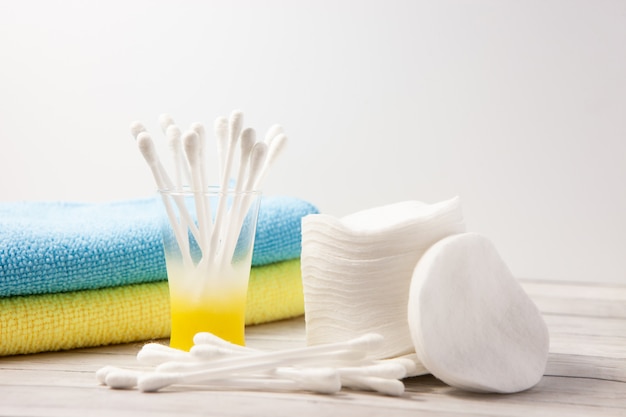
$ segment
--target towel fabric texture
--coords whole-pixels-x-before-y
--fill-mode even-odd
[[[158,281],[167,277],[161,239],[162,202],[155,198],[98,204],[45,202],[0,203],[0,297],[65,292]],[[318,212],[316,208],[308,202],[293,197],[271,196],[262,199],[258,218],[252,265],[257,266],[298,258],[301,250],[301,217]]]
[[[32,202],[0,203],[0,355],[38,352],[144,340],[169,336],[169,300],[166,269],[161,238],[161,225],[164,218],[162,203],[157,197],[105,203]],[[302,217],[319,212],[312,204],[297,198],[281,196],[271,196],[262,198],[257,225],[247,306],[247,324],[255,324],[297,316],[304,313],[300,266]]]
[[[23,354],[146,340],[168,337],[170,332],[169,295],[167,281],[156,282],[63,293],[0,298],[0,356],[5,355]],[[295,259],[252,268],[249,284],[246,312],[246,324],[251,325],[299,316],[305,313],[299,259]]]

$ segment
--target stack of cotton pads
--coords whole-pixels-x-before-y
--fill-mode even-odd
[[[435,204],[427,204],[416,201],[408,201],[358,212],[342,218],[321,214],[310,215],[303,218],[301,263],[305,302],[306,332],[308,345],[330,343],[350,339],[366,333],[376,332],[384,336],[385,344],[371,354],[376,358],[389,358],[415,352],[407,322],[407,306],[411,280],[414,268],[425,251],[436,242],[447,236],[465,231],[459,199],[454,198]]]

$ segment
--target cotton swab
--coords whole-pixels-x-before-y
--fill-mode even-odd
[[[255,363],[266,360],[258,355],[245,355],[220,348],[203,346],[201,351],[197,351],[193,354],[198,360],[197,362],[181,361],[170,361],[162,363],[155,368],[157,372],[173,373],[178,372],[186,373],[206,370],[214,368],[217,366],[228,366],[235,364],[247,363],[251,366]],[[271,368],[283,366],[303,366],[312,367],[321,365],[336,364],[344,365],[350,363],[357,363],[366,356],[366,352],[358,350],[353,350],[347,349],[316,354],[304,357],[297,357],[282,359],[271,359],[273,364]],[[260,363],[261,369],[255,370],[268,370],[264,367],[270,363]]]
[[[120,369],[118,370],[113,370],[107,373],[105,379],[105,384],[112,388],[117,389],[130,389],[135,387],[138,383],[139,378],[145,373],[141,371]]]
[[[268,130],[264,138],[265,143],[269,145],[272,140],[277,136],[282,133],[283,133],[283,128],[282,126],[278,124],[273,124]]]
[[[166,133],[169,126],[174,125],[175,123],[172,117],[168,114],[165,113],[160,115],[158,120],[160,126],[163,133]]]
[[[247,128],[242,131],[240,139],[240,158],[237,177],[237,181],[235,187],[235,192],[237,193],[241,192],[244,188],[244,182],[249,160],[251,151],[255,145],[256,139],[256,134],[254,130],[250,128]]]
[[[235,350],[228,348],[216,346],[208,345],[196,345],[191,348],[189,352],[193,358],[197,361],[205,361],[214,360],[219,358],[240,356],[249,354],[248,352],[244,352]]]
[[[250,153],[249,164],[246,177],[242,179],[245,182],[243,187],[244,191],[252,191],[256,189],[255,186],[257,184],[259,176],[265,166],[268,152],[268,146],[263,142],[258,142],[253,147]]]
[[[375,391],[391,396],[401,396],[404,392],[405,388],[403,383],[396,379],[391,379],[368,376],[363,376],[359,377],[347,377],[341,379],[343,386],[350,388]]]
[[[390,379],[403,379],[406,375],[406,369],[402,364],[396,363],[376,363],[371,365],[361,366],[338,367],[338,372],[342,378],[346,377],[346,378],[358,376],[371,376]]]
[[[244,178],[239,178],[238,183],[243,183],[239,191],[243,191],[246,195],[238,195],[230,208],[228,218],[226,230],[226,235],[223,239],[225,248],[222,259],[226,261],[230,260],[235,249],[238,238],[237,230],[240,230],[255,195],[251,193],[265,161],[267,152],[267,145],[263,142],[256,142],[250,151],[247,167],[244,171],[246,174]]]
[[[161,190],[174,190],[174,185],[172,181],[169,177],[158,157],[152,138],[146,131],[138,133],[136,140],[139,149],[151,170],[157,186]],[[198,239],[198,231],[185,206],[184,202],[180,196],[175,196],[174,199],[179,209],[181,217],[186,221],[194,238]]]
[[[156,370],[167,372],[184,372],[209,368],[218,364],[218,359],[241,357],[245,356],[252,357],[264,352],[236,345],[240,349],[232,348],[224,344],[196,344],[188,352],[155,343],[150,343],[143,346],[137,355],[138,361],[143,364],[162,365]],[[339,350],[315,355],[298,361],[299,365],[305,364],[309,366],[326,363],[336,363],[345,366],[351,363],[356,363],[364,357],[364,352],[352,350]]]
[[[141,132],[137,137],[137,143],[140,150],[151,170],[157,186],[161,189],[167,188],[168,182],[167,175],[164,171],[156,153],[151,137],[147,132]],[[162,195],[162,199],[176,239],[179,245],[183,259],[187,264],[191,259],[187,249],[187,239],[186,232],[181,226],[177,219],[172,206],[169,200],[166,196]],[[185,207],[184,212],[187,212]]]
[[[333,394],[341,390],[342,385],[338,375],[332,368],[319,368],[297,373],[293,378],[269,378],[265,375],[254,375],[246,377],[239,375],[221,379],[213,379],[188,382],[181,376],[180,383],[201,385],[220,389],[231,388],[259,390],[300,391],[309,391],[324,394]],[[98,378],[100,382],[114,389],[131,389],[142,383],[140,379],[146,375],[144,371],[122,369],[113,367],[105,367],[98,371],[100,373]]]
[[[269,145],[266,160],[263,167],[256,180],[253,186],[254,189],[258,189],[260,185],[266,176],[270,168],[278,157],[283,151],[286,147],[287,141],[287,136],[281,133],[272,140]]]
[[[333,394],[341,390],[341,383],[335,375],[332,380],[324,375],[320,375],[316,377],[311,375],[308,379],[302,380],[277,379],[257,378],[233,378],[218,380],[206,381],[200,384],[212,387],[216,389],[233,388],[272,391],[308,391],[320,394]]]
[[[214,123],[214,130],[217,141],[216,146],[217,150],[218,162],[218,182],[220,185],[223,181],[222,177],[223,177],[225,154],[227,146],[228,140],[228,119],[225,117],[218,117]]]
[[[225,348],[239,352],[246,353],[254,353],[258,351],[249,347],[238,345],[225,340],[209,332],[199,332],[194,335],[193,339],[194,345],[208,345]]]
[[[158,365],[168,361],[197,361],[197,358],[193,356],[188,352],[156,343],[148,343],[142,347],[140,351],[137,354],[137,359],[140,363],[152,365]]]
[[[415,353],[405,355],[388,359],[384,359],[379,362],[386,363],[398,363],[405,367],[406,373],[406,377],[411,377],[429,374],[430,373],[422,363],[420,362]]]
[[[211,231],[211,218],[208,212],[207,202],[204,197],[205,191],[203,184],[202,164],[200,161],[200,136],[194,131],[189,131],[184,134],[183,139],[184,149],[191,171],[193,190],[195,196],[194,200],[200,238],[198,242],[202,252],[203,258],[208,260],[209,254],[209,248],[213,248],[213,244],[209,247]]]
[[[138,121],[135,121],[131,123],[130,128],[131,133],[134,139],[135,138],[136,139],[139,134],[143,132],[147,132],[145,127],[142,123]]]
[[[324,394],[334,394],[343,387],[373,391],[392,396],[401,396],[404,391],[404,384],[399,380],[412,370],[408,362],[414,363],[411,359],[403,357],[385,360],[362,360],[368,351],[377,349],[383,338],[376,334],[369,334],[347,341],[272,352],[264,352],[230,343],[210,333],[198,333],[194,338],[194,345],[190,353],[156,343],[149,343],[143,346],[137,356],[139,363],[159,364],[153,372],[136,369],[127,370],[111,366],[99,369],[96,373],[97,381],[114,389],[128,389],[136,387],[143,392],[153,392],[174,384],[199,385],[214,389],[250,389],[254,390],[307,391]]]
[[[125,369],[112,366],[106,366],[101,368],[96,371],[96,379],[102,384],[106,384],[106,376],[111,373],[115,371],[122,371]]]
[[[234,157],[236,152],[237,143],[243,126],[243,115],[241,111],[236,110],[232,112],[228,121],[228,134],[226,146],[226,152],[223,156],[223,169],[221,187],[222,185],[222,190],[227,190]]]
[[[295,360],[307,358],[316,355],[345,350],[351,350],[367,352],[379,347],[383,342],[382,336],[372,333],[346,341],[308,347],[291,349],[261,354],[250,357],[226,359],[219,361],[219,365],[213,368],[189,372],[157,372],[140,376],[138,386],[141,391],[157,391],[170,385],[180,383],[191,383],[211,379],[218,379],[234,373],[264,371],[287,364]]]
[[[226,230],[226,235],[223,239],[226,249],[223,253],[223,257],[219,262],[223,261],[225,256],[231,255],[231,248],[236,242],[235,234],[238,231],[234,230],[235,224],[234,218],[236,217],[243,197],[239,194],[245,189],[245,181],[252,150],[255,145],[256,139],[256,134],[254,130],[250,128],[246,128],[241,133],[239,142],[240,144],[240,157],[236,183],[235,186],[235,195],[231,207],[228,212],[226,221],[227,225]]]
[[[232,169],[233,160],[236,152],[237,143],[242,129],[243,119],[243,115],[240,111],[236,110],[232,112],[228,121],[228,134],[225,152],[221,156],[223,168],[220,187],[222,192],[226,192],[229,188],[230,173]],[[228,196],[222,193],[218,200],[218,204],[215,218],[214,231],[211,237],[211,241],[212,255],[217,256],[221,256],[221,252],[218,245],[223,236],[224,220]],[[220,126],[220,135],[223,135],[222,128]],[[223,139],[218,138],[218,142]]]
[[[196,192],[202,191],[201,202],[196,201],[197,225],[188,212],[182,195],[172,196],[180,213],[181,219],[175,222],[174,209],[166,203],[169,218],[178,229],[175,233],[182,251],[188,251],[189,243],[183,243],[187,227],[201,247],[205,263],[216,261],[223,262],[234,250],[238,237],[235,229],[240,226],[251,202],[252,197],[236,198],[229,211],[227,207],[229,198],[224,194],[219,194],[214,221],[211,212],[211,205],[204,191],[208,189],[205,144],[206,131],[201,123],[193,123],[190,128],[199,138],[190,140],[187,133],[185,137],[189,142],[184,150],[182,133],[170,115],[165,113],[160,115],[158,120],[161,130],[165,133],[174,164],[174,182],[170,178],[158,158],[151,139],[146,139],[147,132],[145,126],[138,121],[131,123],[131,133],[136,138],[143,137],[139,141],[142,152],[151,169],[159,190],[182,190],[185,183],[191,185]],[[243,129],[243,113],[236,109],[227,117],[218,117],[213,124],[217,143],[219,184],[221,193],[226,193],[229,189],[231,171],[233,170],[235,155],[239,149],[239,165],[234,188],[236,193],[258,189],[269,168],[285,146],[286,140],[282,126],[278,124],[272,125],[265,134],[264,141],[256,143],[254,129]],[[210,252],[211,256],[204,256],[205,252]]]
[[[201,123],[191,123],[190,129],[194,131],[198,136],[198,159],[200,164],[200,168],[202,188],[205,192],[208,187],[207,171],[206,144],[206,131],[204,127]]]
[[[181,190],[183,185],[183,177],[189,185],[191,182],[191,176],[188,167],[184,158],[181,138],[182,134],[180,129],[177,125],[173,124],[167,128],[166,135],[169,148],[172,155],[172,159],[174,164],[175,180],[175,188]]]

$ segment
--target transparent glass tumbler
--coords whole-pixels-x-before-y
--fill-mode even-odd
[[[188,351],[193,345],[193,336],[199,332],[209,332],[233,343],[245,345],[245,311],[248,285],[261,193],[256,191],[238,193],[233,190],[222,192],[217,188],[210,188],[205,192],[196,192],[188,190],[159,190],[165,211],[162,223],[162,233],[168,280],[171,316],[170,346]]]

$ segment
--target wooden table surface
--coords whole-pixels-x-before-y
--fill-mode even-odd
[[[0,416],[176,416],[283,416],[287,417],[326,416],[383,416],[388,417],[428,415],[493,416],[626,416],[626,286],[582,284],[536,281],[521,281],[524,287],[543,313],[549,327],[551,336],[550,356],[545,376],[537,386],[525,392],[507,395],[475,394],[448,387],[430,375],[405,379],[406,393],[399,398],[345,389],[334,395],[226,390],[212,391],[204,389],[183,390],[179,387],[156,393],[143,393],[133,390],[113,390],[99,384],[95,378],[95,371],[105,365],[132,367],[142,343],[0,358]],[[247,328],[248,345],[269,350],[304,345],[305,328],[303,318]]]

